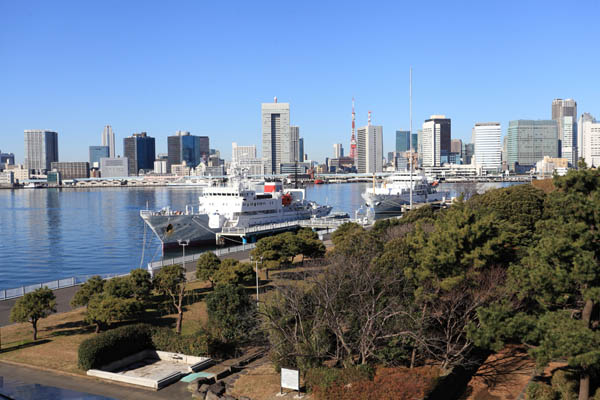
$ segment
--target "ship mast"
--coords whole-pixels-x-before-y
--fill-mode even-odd
[[[412,67],[410,67],[409,78],[409,121],[410,119],[409,126],[409,153],[410,161],[409,159],[410,167],[410,210],[412,210],[413,202],[413,182],[412,178],[413,172],[413,156],[412,151],[413,153],[412,140]]]

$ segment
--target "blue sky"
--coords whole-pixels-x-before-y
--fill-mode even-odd
[[[600,1],[428,1],[412,2],[292,1],[189,2],[129,1],[22,1],[0,0],[0,150],[15,153],[18,163],[23,161],[23,129],[49,129],[59,132],[59,152],[61,161],[88,160],[88,145],[98,145],[104,124],[111,124],[117,136],[117,152],[122,154],[122,138],[143,130],[157,138],[157,152],[166,152],[166,137],[179,129],[210,137],[211,144],[229,159],[232,143],[261,145],[260,102],[270,102],[276,95],[280,102],[291,102],[291,123],[299,126],[310,159],[322,160],[333,153],[333,143],[341,142],[348,151],[351,121],[351,98],[356,97],[357,125],[366,124],[368,110],[373,111],[373,123],[384,126],[384,152],[393,151],[395,130],[409,128],[408,71],[413,66],[413,127],[415,131],[430,114],[443,114],[452,119],[452,137],[469,140],[472,125],[479,121],[501,121],[504,135],[509,119],[550,119],[552,98],[576,98],[579,113],[587,111],[600,118],[599,41]]]

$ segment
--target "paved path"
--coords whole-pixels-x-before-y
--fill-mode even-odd
[[[191,393],[187,389],[188,383],[178,382],[158,391],[154,391],[110,383],[95,378],[81,377],[70,375],[65,375],[37,369],[0,362],[0,377],[4,377],[5,380],[15,380],[28,383],[33,383],[98,395],[121,400],[165,399],[170,400],[191,398]]]

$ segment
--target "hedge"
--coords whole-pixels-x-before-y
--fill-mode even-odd
[[[78,351],[78,364],[79,368],[86,370],[100,367],[146,349],[153,347],[151,336],[152,330],[150,325],[146,324],[134,324],[120,327],[104,332],[98,334],[83,341],[80,345]]]
[[[155,328],[152,332],[151,340],[154,348],[158,350],[169,352],[180,353],[193,356],[206,356],[211,354],[212,340],[208,334],[202,331],[189,335],[181,335],[177,334],[172,330],[168,328]]]

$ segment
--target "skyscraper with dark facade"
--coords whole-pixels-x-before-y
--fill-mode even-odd
[[[52,162],[58,161],[58,136],[57,132],[42,130],[25,130],[25,164],[27,169],[31,172],[42,174],[50,170]]]
[[[202,162],[207,162],[210,154],[209,138],[206,136],[195,136],[186,131],[177,131],[176,134],[167,138],[168,152],[167,167],[167,171],[171,171],[171,165],[180,165],[184,160],[189,167],[195,167]]]
[[[147,132],[142,132],[140,133],[135,133],[130,137],[124,138],[124,155],[128,160],[128,169],[130,175],[138,175],[140,170],[153,170],[155,157],[155,138],[147,136]]]
[[[508,165],[511,170],[516,170],[515,164],[522,166],[533,166],[545,156],[555,158],[559,156],[558,123],[553,120],[517,120],[510,121],[507,134],[507,161]]]
[[[110,157],[110,146],[89,146],[89,161],[90,167],[95,168],[93,167],[99,168],[101,158],[106,158]]]

